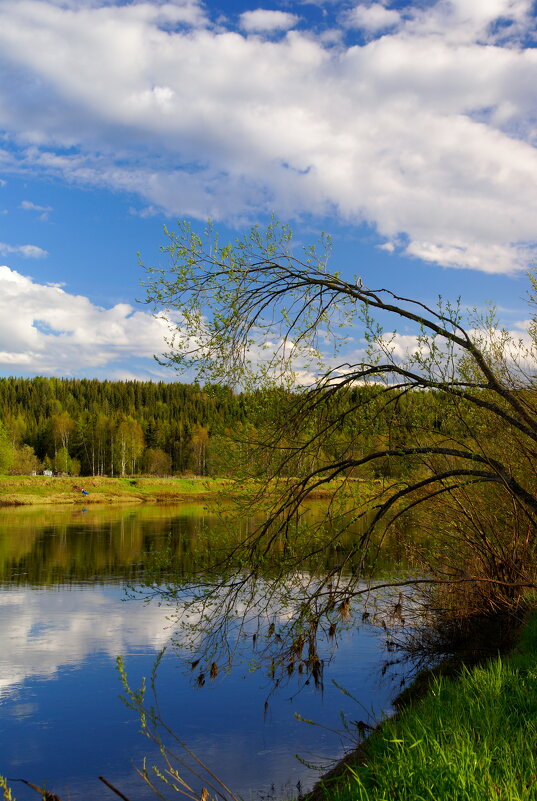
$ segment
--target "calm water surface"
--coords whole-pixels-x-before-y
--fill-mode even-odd
[[[245,650],[235,666],[199,687],[190,668],[191,655],[185,648],[168,605],[129,598],[125,588],[142,581],[148,552],[171,546],[187,569],[201,531],[207,536],[217,519],[200,506],[131,509],[8,509],[0,513],[0,775],[33,781],[68,799],[96,800],[116,797],[96,778],[102,774],[134,801],[154,797],[136,775],[133,765],[155,757],[155,749],[139,732],[137,717],[120,700],[121,689],[114,658],[122,654],[131,684],[136,685],[151,672],[156,656],[164,646],[169,645],[159,670],[159,701],[169,726],[236,792],[246,799],[290,797],[311,788],[319,774],[294,756],[325,767],[351,745],[336,731],[342,729],[341,716],[372,723],[391,711],[391,702],[410,666],[395,662],[398,655],[388,651],[383,629],[363,625],[344,631],[335,649],[326,645],[323,689],[294,675],[275,689],[266,669],[252,670]],[[37,798],[34,792],[14,782],[15,797],[21,801]],[[296,713],[321,725],[313,726],[296,719]],[[340,691],[334,681],[353,693],[354,701]]]

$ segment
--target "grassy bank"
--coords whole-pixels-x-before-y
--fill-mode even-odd
[[[537,799],[537,613],[534,613],[523,631],[518,645],[509,656],[493,658],[484,665],[463,670],[457,678],[434,678],[427,696],[408,705],[394,718],[384,723],[344,767],[340,775],[324,782],[314,796],[332,801],[482,801],[486,799],[508,801],[528,801]]]
[[[49,504],[79,504],[85,506],[92,504],[133,503],[176,503],[187,500],[195,501],[212,499],[220,491],[225,490],[235,494],[248,490],[248,485],[243,483],[239,485],[233,479],[201,477],[175,477],[171,478],[139,477],[134,478],[17,476],[0,475],[0,506],[23,506]],[[336,480],[328,483],[325,488],[318,489],[310,495],[310,499],[329,498],[342,483]],[[354,482],[364,497],[375,492],[378,485],[377,481]],[[87,494],[83,494],[82,490],[86,490]]]
[[[181,478],[156,478],[148,477],[132,479],[126,478],[90,477],[4,476],[0,476],[0,506],[23,506],[49,504],[79,504],[85,506],[94,504],[129,503],[175,503],[184,500],[201,500],[209,498],[232,483],[225,479]],[[86,490],[87,496],[81,491]]]

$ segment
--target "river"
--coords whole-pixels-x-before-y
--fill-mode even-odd
[[[122,655],[131,687],[150,675],[157,653],[167,647],[158,672],[158,698],[163,715],[172,730],[243,799],[288,798],[310,789],[323,769],[350,747],[342,720],[352,734],[356,720],[372,725],[392,711],[391,702],[412,669],[388,641],[383,627],[352,619],[332,642],[329,637],[320,646],[324,669],[321,683],[296,672],[277,683],[259,654],[259,642],[245,629],[231,667],[211,677],[191,668],[196,655],[186,634],[179,628],[174,606],[157,595],[136,592],[146,574],[149,554],[172,548],[176,559],[174,570],[183,574],[199,556],[198,539],[206,540],[218,526],[216,516],[202,506],[184,505],[177,507],[96,508],[80,509],[44,507],[0,511],[0,774],[12,779],[23,778],[58,794],[63,801],[116,798],[97,778],[103,775],[132,801],[153,798],[133,766],[158,761],[157,747],[140,734],[139,718],[119,699],[122,691],[115,658]],[[34,791],[15,781],[12,786],[17,801],[37,798]]]

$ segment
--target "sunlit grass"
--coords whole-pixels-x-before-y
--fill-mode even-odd
[[[78,503],[86,506],[98,503],[133,503],[146,502],[173,503],[189,497],[210,498],[219,495],[244,496],[259,492],[259,485],[256,481],[238,482],[228,478],[214,477],[182,476],[165,478],[145,476],[123,477],[94,476],[76,477],[16,476],[0,475],[0,506],[9,506]],[[365,498],[376,490],[376,481],[353,484],[351,489]],[[312,497],[328,497],[341,487],[341,481],[331,481]],[[265,494],[270,495],[270,484],[265,488]],[[87,490],[87,495],[82,494],[81,489]]]
[[[347,767],[345,774],[325,785],[326,799],[332,801],[476,801],[491,799],[506,801],[529,801],[537,798],[537,614],[534,614],[523,634],[518,648],[508,657],[497,657],[484,665],[464,670],[461,676],[453,679],[439,677],[434,680],[426,697],[416,702],[380,728],[365,745],[363,764]]]
[[[144,477],[57,477],[35,476],[0,476],[0,506],[19,505],[79,503],[87,506],[94,503],[137,502],[151,501],[160,502],[172,502],[185,496],[207,497],[216,493],[230,483],[225,479],[209,479],[193,477],[162,478]],[[86,490],[88,494],[84,496],[82,489]]]

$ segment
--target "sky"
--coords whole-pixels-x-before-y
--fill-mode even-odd
[[[358,273],[369,287],[383,286],[432,304],[439,294],[470,306],[496,303],[503,323],[516,333],[527,327],[526,271],[534,265],[537,240],[537,10],[531,0],[235,0],[0,0],[0,375],[174,380],[175,374],[152,358],[165,349],[166,326],[144,305],[138,252],[146,265],[162,265],[163,227],[187,218],[197,226],[212,217],[225,238],[233,238],[255,223],[264,225],[272,214],[292,226],[298,240],[307,244],[325,230],[335,239],[331,264],[348,276]]]

